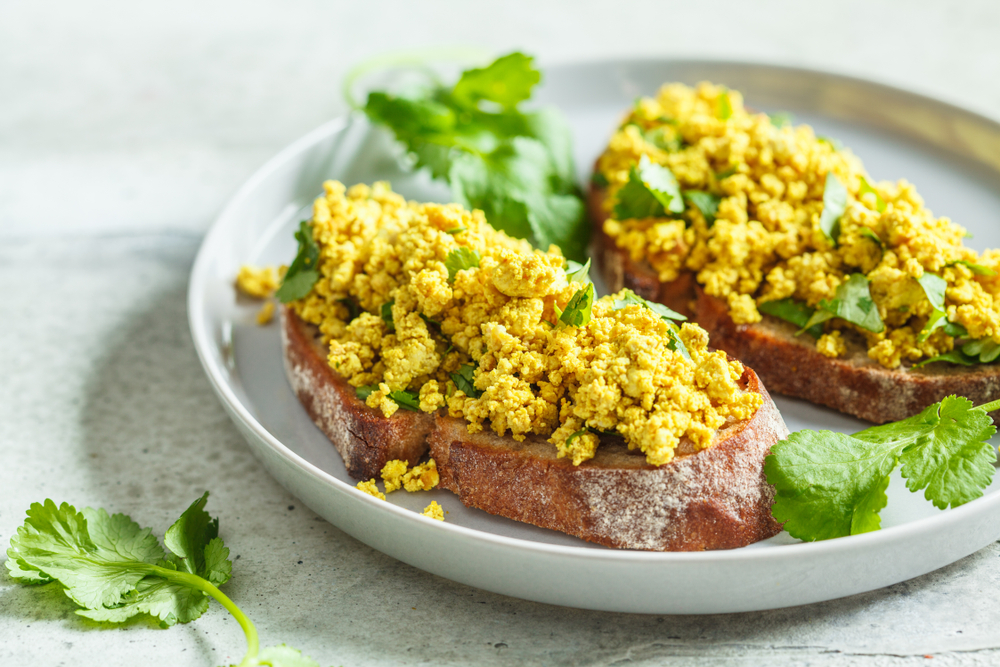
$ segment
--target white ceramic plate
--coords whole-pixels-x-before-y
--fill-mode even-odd
[[[825,600],[878,588],[932,571],[976,551],[1000,536],[1000,479],[992,485],[983,498],[943,513],[893,479],[880,532],[810,544],[797,543],[785,534],[743,549],[700,553],[654,553],[605,549],[561,534],[464,508],[453,494],[441,490],[417,494],[394,493],[385,503],[355,490],[335,449],[310,421],[285,381],[277,325],[255,326],[256,305],[236,303],[232,282],[241,263],[282,263],[294,256],[293,226],[306,217],[324,179],[335,178],[350,184],[388,178],[399,192],[417,200],[448,200],[447,187],[400,169],[401,152],[382,130],[374,130],[361,118],[333,120],[294,143],[262,167],[233,198],[208,233],[193,268],[189,291],[189,318],[195,345],[211,384],[256,455],[279,482],[327,520],[368,545],[419,568],[462,583],[521,598],[581,608],[645,613],[710,613],[758,610]],[[1000,204],[1000,125],[975,114],[911,93],[865,81],[811,71],[753,64],[664,60],[586,64],[548,68],[538,102],[560,106],[572,125],[581,183],[624,109],[639,95],[653,93],[662,82],[711,80],[742,91],[749,106],[766,111],[785,110],[856,151],[876,179],[906,178],[915,183],[934,211],[948,214],[974,232],[976,249],[1000,246],[1000,226],[993,221]],[[823,428],[852,432],[864,427],[860,422],[815,406],[778,396],[777,403],[790,429]],[[433,498],[449,512],[444,524],[418,515]]]

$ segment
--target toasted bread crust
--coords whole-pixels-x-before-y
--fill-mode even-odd
[[[774,494],[763,473],[763,461],[771,445],[787,435],[787,428],[767,393],[752,370],[746,369],[742,380],[748,390],[762,393],[765,402],[751,419],[720,430],[715,444],[706,450],[677,456],[672,462],[659,467],[648,464],[643,454],[629,450],[619,437],[603,437],[596,456],[576,467],[566,458],[557,458],[554,446],[535,435],[521,443],[485,431],[469,435],[465,421],[439,416],[430,437],[431,453],[438,465],[442,486],[458,494],[463,504],[498,515],[571,534],[610,547],[664,551],[687,551],[737,548],[778,534],[780,526],[769,513]]]
[[[406,461],[414,466],[427,451],[427,436],[434,425],[434,415],[401,409],[389,420],[356,397],[355,389],[331,369],[326,360],[327,355],[315,327],[302,321],[287,305],[280,308],[282,342],[286,374],[293,389],[312,420],[332,442],[342,457],[349,475],[354,479],[365,480],[378,477],[386,462],[395,459]]]
[[[635,262],[603,232],[605,189],[592,186],[588,198],[588,208],[599,245],[599,269],[610,290],[637,285],[648,286],[644,298],[656,300],[678,310],[679,298],[695,304],[682,313],[690,316],[709,333],[712,346],[725,351],[754,369],[770,391],[807,400],[877,424],[904,419],[951,394],[965,396],[978,405],[1000,397],[1000,365],[964,367],[940,363],[917,369],[905,366],[895,370],[887,369],[869,358],[863,341],[848,340],[848,353],[840,358],[829,358],[819,353],[809,335],[795,336],[796,327],[766,314],[760,324],[738,325],[730,319],[726,302],[706,294],[695,282],[693,273],[685,272],[676,282],[661,286],[655,297],[646,296],[655,292],[648,282],[657,280],[656,273],[644,262]],[[669,300],[662,297],[665,291],[670,294]]]

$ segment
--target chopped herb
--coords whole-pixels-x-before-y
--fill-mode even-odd
[[[394,299],[387,302],[383,303],[380,309],[380,314],[383,321],[385,322],[386,330],[389,334],[395,332],[395,326],[392,312],[392,308],[394,304]]]
[[[465,246],[461,246],[456,249],[449,252],[444,264],[448,271],[449,277],[449,282],[454,282],[456,276],[459,271],[478,267],[480,259],[478,252]]]
[[[887,205],[880,195],[867,181],[864,177],[861,177],[858,198],[860,201],[864,194],[870,193],[874,195],[876,202],[876,208],[877,212],[881,213],[885,211]]]
[[[993,477],[997,450],[987,441],[997,431],[987,412],[1000,406],[1000,401],[973,408],[972,402],[962,397],[950,396],[914,416],[894,423],[872,427],[851,435],[826,431],[799,431],[773,445],[763,467],[768,480],[777,490],[772,514],[793,537],[807,541],[822,540],[880,529],[879,511],[887,505],[886,491],[891,472],[898,467],[911,492],[924,491],[924,497],[938,508],[957,507],[981,496]]]
[[[861,235],[866,237],[872,240],[877,243],[880,247],[884,248],[885,246],[879,236],[871,229],[867,227],[861,227]]]
[[[973,274],[983,276],[991,277],[997,275],[995,271],[987,267],[964,260],[956,260],[946,264],[946,266],[951,266],[960,264],[966,266]]]
[[[428,317],[424,313],[419,313],[420,318],[424,321],[428,328],[428,330],[432,328],[439,331],[440,329],[440,323]]]
[[[614,300],[612,306],[613,310],[619,310],[631,305],[637,305],[651,310],[665,320],[686,321],[687,317],[676,312],[664,305],[659,303],[649,301],[637,295],[632,290],[623,290],[623,297]]]
[[[445,229],[445,233],[452,235],[456,235],[463,232],[467,231],[467,228],[463,226],[460,226],[446,230]]]
[[[99,622],[122,623],[135,616],[158,618],[161,628],[194,621],[207,610],[212,597],[231,613],[244,631],[248,647],[241,667],[318,667],[317,663],[285,644],[260,650],[256,626],[219,588],[231,578],[230,552],[219,536],[219,522],[204,511],[208,496],[207,492],[187,508],[165,534],[166,552],[157,537],[124,514],[109,515],[105,510],[86,508],[81,511],[66,503],[57,506],[52,500],[30,505],[25,522],[11,539],[6,568],[13,581],[26,584],[55,583],[78,607],[76,614]]]
[[[349,315],[348,322],[352,321],[358,317],[361,314],[362,310],[356,301],[350,297],[337,300],[347,308]]]
[[[726,121],[731,117],[733,112],[728,91],[725,90],[719,94],[716,101],[716,115],[721,120]]]
[[[784,111],[778,111],[769,116],[772,125],[777,128],[781,128],[792,125],[793,120],[793,116],[790,112]]]
[[[933,311],[926,324],[918,337],[918,342],[923,342],[938,328],[942,327],[947,323],[945,307],[945,292],[948,285],[943,278],[928,272],[924,272],[921,277],[916,279],[923,289],[928,300],[932,306]]]
[[[567,260],[567,265],[565,269],[568,282],[587,283],[591,282],[589,275],[589,271],[591,267],[591,261],[589,257],[585,263],[581,264],[572,260]]]
[[[482,209],[491,225],[515,237],[529,239],[535,246],[546,250],[550,244],[557,244],[569,258],[584,258],[589,231],[576,179],[569,125],[555,108],[528,111],[520,109],[542,77],[529,56],[516,52],[501,57],[486,67],[467,70],[452,88],[436,83],[419,94],[404,96],[382,91],[370,92],[363,110],[371,121],[388,127],[414,158],[415,168],[428,168],[433,177],[449,181],[453,199],[470,209]]]
[[[706,222],[710,228],[713,224],[721,201],[721,197],[707,192],[695,190],[685,190],[683,194],[684,199],[700,211]]]
[[[466,396],[473,398],[479,398],[483,392],[475,388],[474,383],[474,375],[476,368],[473,364],[462,364],[457,372],[450,375],[457,389],[464,392]]]
[[[869,331],[880,332],[884,330],[884,325],[877,307],[871,297],[868,278],[861,274],[853,274],[838,287],[834,299],[830,301],[824,300],[820,301],[819,306],[799,333],[812,327],[835,317],[843,319]]]
[[[678,133],[669,128],[663,127],[657,127],[643,133],[643,138],[649,143],[666,152],[677,152],[683,147],[683,143]]]
[[[366,401],[371,393],[378,390],[378,385],[365,385],[363,386],[356,387],[356,395],[361,401]]]
[[[818,324],[811,327],[806,327],[815,310],[803,302],[788,298],[777,300],[767,301],[758,305],[758,311],[789,322],[806,331],[815,338],[819,338],[823,334],[822,326]]]
[[[593,283],[588,283],[585,287],[579,290],[570,298],[565,309],[559,315],[559,321],[563,324],[570,326],[581,327],[590,322],[592,315],[592,308],[594,297],[594,287]]]
[[[977,358],[979,363],[990,363],[996,360],[1000,353],[1000,344],[998,344],[991,339],[987,338],[968,342],[962,346],[962,353],[971,357]]]
[[[680,214],[685,208],[679,185],[671,171],[665,167],[651,162],[647,156],[643,155],[638,165],[631,168],[628,182],[619,190],[614,210],[615,217],[620,220],[654,217],[664,217],[667,213]]]
[[[720,181],[725,179],[737,173],[739,169],[735,166],[733,166],[715,174],[716,180]]]
[[[391,391],[388,397],[395,401],[400,407],[414,411],[420,411],[418,394],[407,391]]]
[[[679,352],[686,360],[691,361],[691,357],[686,347],[680,337],[677,326],[671,321],[667,320],[669,327],[668,332],[669,340],[667,344],[668,349],[670,349]]]
[[[317,267],[319,256],[319,248],[313,236],[311,226],[308,221],[302,221],[294,236],[298,242],[298,248],[296,256],[286,272],[281,285],[275,293],[276,297],[283,303],[288,303],[303,298],[308,295],[314,285],[319,279],[319,273]]]
[[[564,441],[563,446],[568,446],[575,439],[590,432],[590,429],[585,427],[573,433]]]
[[[948,352],[925,360],[919,363],[913,365],[913,368],[919,368],[931,363],[940,362],[945,362],[968,366],[971,366],[980,363],[978,359],[965,354],[958,347]]]
[[[595,186],[599,188],[605,188],[610,184],[607,178],[601,171],[595,171],[591,177],[591,183]]]
[[[820,228],[832,244],[836,247],[840,232],[840,220],[846,210],[847,198],[847,190],[832,172],[828,172],[825,184],[823,202],[823,208],[820,220]]]

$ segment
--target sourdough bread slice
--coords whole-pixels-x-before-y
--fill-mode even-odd
[[[414,466],[427,451],[427,435],[435,424],[432,414],[401,409],[391,418],[385,418],[380,411],[370,408],[356,396],[356,391],[343,377],[334,372],[327,362],[327,351],[316,327],[303,321],[287,305],[280,308],[281,332],[285,371],[291,386],[312,420],[332,442],[340,454],[351,477],[359,480],[378,479],[385,463],[396,458]]]
[[[736,325],[730,317],[727,303],[708,295],[696,284],[693,273],[685,272],[676,281],[660,284],[656,272],[644,261],[635,262],[602,231],[607,214],[603,205],[607,190],[592,185],[588,197],[588,207],[597,244],[598,269],[611,292],[628,287],[645,298],[663,303],[690,317],[709,333],[712,346],[725,351],[755,370],[770,391],[807,400],[877,424],[904,419],[953,394],[967,397],[978,405],[1000,397],[1000,365],[961,366],[937,362],[918,369],[905,364],[898,369],[890,370],[870,359],[861,335],[845,332],[846,354],[838,358],[829,358],[819,353],[812,337],[807,334],[796,336],[797,326],[765,314],[761,323]]]
[[[689,443],[682,443],[675,460],[659,467],[648,464],[642,452],[630,451],[619,436],[603,436],[595,457],[575,467],[567,458],[557,458],[555,447],[537,435],[518,442],[486,430],[469,435],[465,421],[440,415],[430,437],[430,449],[441,476],[441,486],[456,493],[464,504],[497,515],[574,535],[609,547],[663,551],[688,551],[738,548],[777,534],[782,529],[769,513],[774,493],[763,473],[763,463],[771,445],[788,435],[784,422],[756,375],[747,367],[741,380],[741,386],[764,395],[764,402],[751,419],[722,427],[711,447],[695,452]]]

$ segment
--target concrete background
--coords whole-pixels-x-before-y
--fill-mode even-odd
[[[269,478],[251,455],[208,387],[191,345],[185,314],[186,277],[200,238],[227,198],[269,155],[345,108],[339,89],[343,74],[358,61],[386,51],[432,45],[474,45],[501,52],[521,47],[545,64],[610,57],[676,56],[748,59],[822,68],[901,85],[999,118],[1000,4],[993,2],[628,2],[612,3],[332,2],[18,2],[0,0],[0,452],[0,540],[5,546],[30,503],[47,497],[124,512],[161,533],[203,489],[212,489],[209,511],[220,516],[223,536],[237,558],[227,592],[256,622],[264,645],[287,641],[326,665],[745,664],[985,665],[1000,662],[999,544],[937,572],[887,589],[824,604],[762,613],[707,617],[659,617],[586,612],[525,602],[450,583],[376,553],[317,518]],[[34,665],[214,665],[240,660],[244,642],[236,624],[215,604],[198,622],[164,631],[142,621],[111,629],[84,622],[61,592],[13,585],[0,575],[0,663]]]

